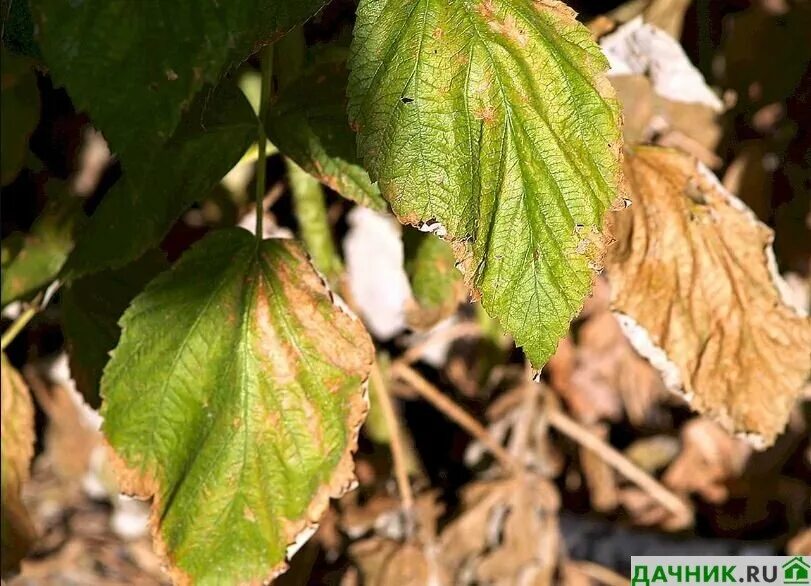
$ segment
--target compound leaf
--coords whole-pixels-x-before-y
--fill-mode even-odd
[[[417,224],[433,220],[443,225],[466,271],[467,283],[538,367],[548,358],[592,287],[592,267],[600,258],[603,215],[621,193],[620,114],[611,87],[603,75],[608,64],[587,31],[564,4],[553,0],[408,0],[400,2],[360,1],[350,60],[349,99],[350,123],[358,132],[358,148],[366,167],[402,223]]]
[[[65,85],[78,109],[86,110],[129,170],[149,160],[151,153],[173,135],[183,113],[206,84],[216,85],[232,64],[243,61],[260,47],[281,37],[286,30],[310,17],[324,4],[325,0],[270,1],[266,0],[232,0],[225,2],[199,2],[192,0],[176,0],[169,2],[114,0],[87,0],[79,3],[60,0],[32,0],[32,9],[38,25],[39,45],[56,82]]]
[[[353,481],[351,456],[367,407],[362,387],[373,361],[373,346],[361,323],[338,308],[303,251],[293,240],[266,240],[259,245],[244,229],[230,229],[212,233],[187,252],[171,270],[159,275],[131,305],[122,318],[122,337],[102,377],[104,430],[118,460],[119,477],[126,492],[152,497],[157,548],[169,557],[175,578],[202,584],[257,583],[284,570],[287,546],[307,540],[330,498],[340,496]]]

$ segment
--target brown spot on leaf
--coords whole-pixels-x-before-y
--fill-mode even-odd
[[[478,120],[482,121],[486,124],[491,124],[495,119],[495,111],[493,107],[489,105],[477,109],[473,113],[474,117]]]

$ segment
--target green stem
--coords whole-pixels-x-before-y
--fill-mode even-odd
[[[293,199],[294,212],[298,222],[300,234],[315,265],[324,275],[332,286],[336,286],[343,270],[341,259],[336,250],[328,218],[324,192],[320,183],[291,160],[286,160],[290,191]]]
[[[265,125],[270,105],[272,90],[273,64],[273,45],[269,45],[261,53],[261,86],[258,131],[258,153],[256,177],[256,238],[259,243],[263,238],[263,223],[264,215],[263,202],[266,191],[267,138],[265,129]]]
[[[0,340],[0,350],[4,351],[39,310],[40,308],[37,302],[33,303],[21,314],[17,318],[3,334]]]

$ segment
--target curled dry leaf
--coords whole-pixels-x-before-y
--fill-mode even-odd
[[[341,525],[351,536],[374,529],[374,535],[355,543],[350,548],[349,553],[357,565],[363,578],[363,583],[372,586],[448,586],[452,584],[438,558],[439,549],[436,542],[437,519],[444,509],[435,492],[428,492],[419,496],[411,513],[404,513],[398,500],[385,496],[376,496],[363,506],[354,504],[345,509]],[[409,520],[414,523],[411,532],[406,515],[411,515]]]
[[[442,586],[451,584],[444,575],[433,554],[425,547],[412,543],[403,543],[379,537],[374,537],[353,545],[350,552],[364,578],[363,584],[370,586]]]
[[[528,472],[505,479],[477,482],[467,487],[463,495],[464,512],[448,525],[440,536],[441,561],[456,584],[489,584],[495,586],[511,586],[518,583],[537,586],[553,584],[559,555],[559,538],[557,514],[559,499],[556,489],[548,480]]]
[[[695,103],[703,104],[718,112],[722,111],[723,103],[707,85],[701,73],[691,63],[678,41],[665,32],[650,24],[645,23],[640,16],[620,26],[617,30],[601,39],[600,44],[611,65],[610,75],[635,74],[647,75],[652,82],[654,91],[659,95],[678,102]]]
[[[534,397],[528,397],[527,392],[545,393],[544,388],[529,389],[526,384],[520,384],[515,388],[501,395],[489,405],[486,415],[490,422],[487,427],[488,435],[499,444],[506,444],[513,457],[520,462],[521,466],[545,477],[555,477],[561,474],[564,466],[563,456],[549,437],[547,419],[537,412],[537,393]],[[463,456],[467,467],[474,468],[481,465],[490,450],[479,439],[475,439],[468,446]],[[525,373],[521,372],[517,377],[523,377]]]
[[[705,419],[694,419],[683,426],[681,433],[682,449],[677,457],[668,468],[663,478],[666,485],[681,493],[699,493],[707,502],[722,503],[728,498],[727,482],[741,476],[751,453],[751,447],[741,440],[731,437],[717,424]]]
[[[699,70],[694,67],[678,42],[659,28],[636,18],[625,24],[600,41],[612,65],[609,75],[623,108],[624,134],[627,143],[649,142],[654,139],[661,145],[681,148],[700,158],[703,162],[712,167],[720,166],[722,161],[714,152],[722,136],[719,116],[723,109],[723,104],[706,82]]]
[[[154,498],[152,523],[157,549],[168,556],[176,582],[201,584],[260,582],[285,571],[286,559],[310,538],[330,499],[342,495],[354,482],[352,455],[367,408],[364,386],[373,360],[373,346],[361,323],[340,308],[298,244],[290,240],[266,240],[259,244],[246,230],[232,229],[213,232],[187,252],[170,270],[159,275],[132,303],[122,319],[122,336],[102,379],[104,431],[114,451],[123,492]]]
[[[682,394],[695,410],[719,422],[727,430],[745,435],[757,448],[770,445],[786,424],[791,409],[811,370],[811,322],[784,301],[780,290],[785,285],[775,271],[771,247],[773,235],[740,200],[729,194],[706,168],[691,157],[673,150],[650,147],[637,149],[627,160],[626,171],[635,204],[628,211],[611,216],[612,232],[617,241],[607,255],[606,264],[612,291],[612,303],[633,346],[662,372],[667,387]]]
[[[6,573],[15,570],[20,560],[27,552],[35,537],[35,530],[21,499],[22,484],[29,478],[29,467],[33,455],[35,434],[33,407],[29,391],[19,372],[10,364],[3,352],[0,373],[0,396],[1,400],[0,421],[0,438],[2,457],[2,464],[0,468],[2,475],[2,571],[4,578]]]
[[[661,420],[663,414],[659,404],[666,393],[660,374],[644,359],[639,356],[624,336],[621,327],[608,308],[608,294],[604,300],[594,297],[590,301],[588,315],[579,328],[576,345],[569,339],[565,339],[547,366],[552,388],[564,401],[568,408],[580,422],[592,423],[602,420],[615,422],[621,419],[623,410],[632,424],[638,426]],[[608,289],[602,278],[597,281],[596,290]]]

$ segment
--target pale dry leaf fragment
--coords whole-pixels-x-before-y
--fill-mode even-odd
[[[389,340],[406,329],[406,305],[411,298],[411,288],[404,267],[404,254],[400,226],[392,216],[362,207],[356,207],[351,210],[347,219],[350,227],[343,244],[348,282],[352,297],[364,322],[374,337],[382,341]]]
[[[723,103],[707,85],[701,73],[694,67],[678,42],[665,32],[650,24],[644,22],[642,17],[638,17],[618,27],[613,33],[602,38],[600,44],[611,65],[610,76],[637,74],[648,76],[652,82],[654,91],[661,96],[679,102],[704,104],[717,112],[723,111]]]
[[[553,584],[557,567],[560,547],[557,514],[559,506],[559,497],[555,488],[549,481],[535,474],[527,473],[504,479],[475,482],[465,489],[463,495],[463,513],[449,524],[440,535],[441,561],[456,584],[487,584],[495,586],[511,586],[517,584],[537,586]]]
[[[15,569],[32,544],[36,536],[34,527],[21,498],[22,484],[28,480],[30,472],[30,464],[34,451],[34,410],[29,391],[20,373],[12,366],[3,352],[1,359],[2,363],[0,370],[0,442],[2,448],[2,575]]]
[[[784,301],[785,284],[775,271],[771,246],[773,235],[740,200],[726,192],[711,172],[693,158],[674,150],[649,147],[637,149],[627,160],[626,171],[635,204],[628,210],[611,216],[611,231],[617,242],[607,254],[606,265],[612,292],[612,304],[634,348],[660,370],[668,388],[683,395],[694,409],[721,424],[726,430],[744,435],[758,448],[770,445],[785,426],[792,407],[811,370],[811,322]]]
[[[696,418],[684,425],[681,431],[682,450],[666,471],[663,478],[665,484],[676,491],[684,494],[697,493],[710,503],[724,503],[728,496],[727,483],[741,476],[752,452],[751,447],[742,440],[731,437],[716,423],[702,418]]]
[[[787,553],[790,555],[811,555],[811,527],[806,527],[791,539],[787,545]]]

